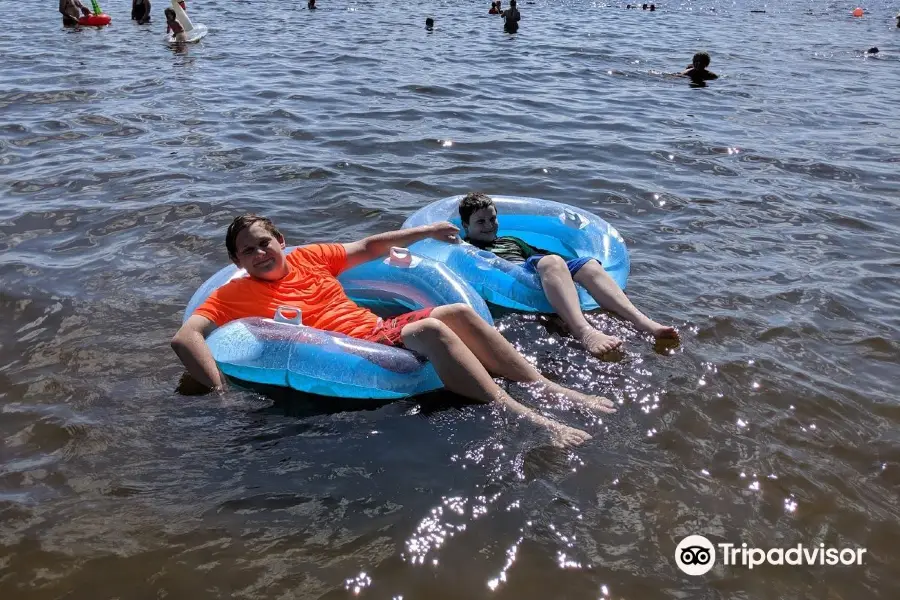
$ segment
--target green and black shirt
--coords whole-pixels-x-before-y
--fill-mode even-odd
[[[531,257],[535,255],[546,255],[555,253],[546,250],[534,247],[519,238],[512,236],[501,236],[496,238],[493,242],[486,244],[467,239],[465,241],[482,250],[486,250],[495,254],[499,257],[514,263],[524,263]]]

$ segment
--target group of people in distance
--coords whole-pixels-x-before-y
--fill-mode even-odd
[[[504,32],[509,33],[517,33],[521,16],[517,8],[517,4],[516,0],[510,0],[510,8],[505,10],[502,7],[502,0],[496,0],[491,3],[489,14],[498,14],[504,19]]]
[[[91,16],[91,11],[78,0],[60,0],[59,11],[62,15],[63,25],[69,27],[78,25],[79,18],[83,16]],[[131,19],[142,25],[151,23],[151,0],[132,0]],[[166,8],[164,12],[167,23],[167,32],[176,35],[184,31],[177,19],[175,11],[171,8]],[[178,0],[182,9],[187,9],[184,0]]]
[[[151,22],[151,4],[150,0],[132,0],[132,13],[131,18],[141,24],[145,24]],[[183,27],[177,19],[175,11],[172,8],[168,7],[163,10],[167,23],[166,34],[170,33],[176,37],[184,31]],[[186,9],[186,5],[184,0],[179,0],[178,3],[182,9]]]
[[[645,3],[641,5],[642,10],[646,10],[655,11],[656,9],[655,4],[647,4]],[[626,4],[626,9],[634,9],[638,8],[637,4],[631,5],[633,4],[628,4],[627,6]]]
[[[172,347],[193,379],[207,389],[224,390],[226,383],[205,341],[212,331],[231,321],[248,317],[272,317],[281,305],[293,306],[303,312],[304,325],[374,342],[409,349],[430,361],[448,390],[478,403],[497,403],[549,435],[552,443],[559,446],[577,445],[591,438],[590,434],[539,414],[514,400],[493,378],[501,376],[544,398],[570,405],[579,405],[599,414],[616,412],[613,403],[605,398],[576,391],[548,380],[506,340],[500,332],[482,319],[470,306],[460,304],[426,308],[384,319],[350,301],[336,277],[353,266],[385,256],[393,246],[407,247],[427,237],[452,244],[469,243],[538,273],[549,301],[589,353],[599,356],[622,345],[622,340],[596,330],[581,313],[575,282],[582,284],[601,305],[631,322],[637,329],[658,339],[678,343],[677,329],[656,322],[637,309],[595,258],[568,260],[511,236],[498,236],[499,225],[496,205],[488,195],[470,192],[458,205],[464,236],[453,224],[446,222],[377,234],[351,243],[323,243],[300,246],[285,256],[286,239],[269,219],[252,214],[235,218],[226,231],[225,247],[232,262],[250,276],[233,280],[217,289],[189,317],[172,339]]]
[[[491,1],[491,6],[488,13],[492,15],[499,15],[503,18],[504,28],[504,32],[513,34],[518,32],[521,15],[517,7],[517,0],[510,0],[510,6],[505,11],[502,7],[502,0]],[[426,30],[432,31],[434,27],[434,20],[431,16],[426,19]]]
[[[151,4],[150,0],[132,0],[132,13],[131,18],[141,24],[149,23],[151,20]],[[171,33],[176,36],[183,32],[183,27],[177,20],[175,11],[171,8],[167,7],[164,11],[167,23],[167,27],[166,34]],[[186,5],[184,0],[179,0],[178,3],[182,9],[186,9]]]

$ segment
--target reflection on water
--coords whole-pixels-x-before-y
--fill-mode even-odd
[[[190,5],[191,15],[211,26],[203,43],[178,47],[162,42],[163,21],[140,28],[113,6],[110,28],[63,30],[52,7],[8,6],[8,18],[30,26],[0,36],[4,67],[0,89],[0,445],[0,596],[7,598],[206,597],[290,598],[702,598],[898,597],[896,488],[900,485],[900,416],[894,388],[898,359],[898,177],[896,9],[879,0],[856,20],[845,6],[763,7],[755,2],[663,4],[653,13],[582,1],[521,3],[521,29],[512,37],[482,4],[441,2],[428,6],[437,27],[426,33],[421,12],[369,2],[334,0],[309,13],[273,1]],[[587,356],[553,318],[506,314],[497,321],[504,334],[552,379],[615,400],[619,412],[601,418],[509,388],[520,401],[595,436],[576,451],[551,450],[504,414],[438,393],[413,401],[353,405],[265,388],[235,390],[222,397],[177,394],[182,371],[167,345],[191,292],[224,262],[223,231],[235,213],[257,211],[273,217],[292,243],[355,238],[399,226],[410,212],[438,198],[470,190],[547,198],[587,208],[615,225],[633,252],[629,295],[647,314],[680,327],[683,345],[664,349],[609,314],[590,316],[605,331],[627,341],[621,360],[606,363]],[[763,548],[804,545],[867,548],[863,567],[716,568],[701,578],[680,574],[672,557],[679,540],[692,533]],[[698,90],[673,77],[698,50],[709,50],[719,79]]]

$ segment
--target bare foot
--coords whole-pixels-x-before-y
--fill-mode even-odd
[[[547,380],[537,384],[535,388],[538,392],[543,391],[558,396],[571,402],[579,404],[597,413],[615,413],[616,409],[613,402],[607,398],[600,396],[591,395],[576,391]]]
[[[565,448],[579,446],[593,437],[585,431],[565,425],[556,421],[542,417],[540,417],[534,421],[548,438],[551,445],[560,448]]]
[[[575,336],[590,353],[595,357],[600,358],[622,345],[622,340],[613,336],[609,336],[592,327],[584,330],[582,333]]]
[[[639,330],[652,334],[657,340],[663,339],[670,340],[679,340],[679,336],[677,330],[673,327],[669,326],[665,326],[657,322],[648,319],[646,322],[640,323],[635,323]]]

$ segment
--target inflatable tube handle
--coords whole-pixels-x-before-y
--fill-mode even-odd
[[[583,229],[588,225],[589,221],[582,215],[568,208],[567,207],[559,217],[562,222],[568,226],[577,229]]]
[[[290,306],[279,306],[276,311],[273,319],[277,322],[298,325],[302,325],[302,311],[296,307]],[[297,314],[293,318],[287,317],[283,311],[294,312]]]
[[[392,247],[389,256],[389,261],[392,266],[399,266],[408,267],[412,265],[412,254],[408,248],[398,247]]]

